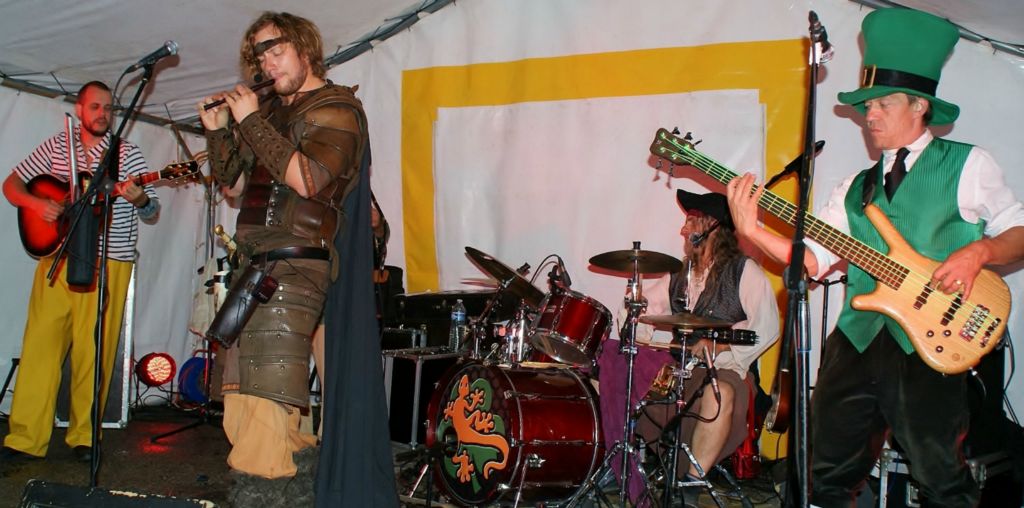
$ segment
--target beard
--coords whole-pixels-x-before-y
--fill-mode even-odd
[[[305,83],[309,73],[309,67],[305,62],[301,62],[298,71],[297,75],[277,78],[273,87],[275,92],[281,96],[289,96],[298,92]]]
[[[109,126],[109,122],[105,120],[101,120],[97,119],[92,121],[93,122],[84,123],[83,126],[88,132],[94,136],[98,137],[102,137],[107,133]]]

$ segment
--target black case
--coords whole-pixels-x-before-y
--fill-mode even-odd
[[[409,348],[383,351],[385,389],[388,402],[389,424],[391,441],[406,443],[413,447],[424,441],[428,416],[427,407],[432,395],[445,372],[458,361],[461,355],[447,351],[447,347],[429,347],[425,348]]]
[[[496,293],[495,289],[467,290],[430,292],[397,295],[398,322],[406,328],[426,328],[427,346],[442,346],[448,344],[451,315],[451,307],[461,298],[467,311],[467,317],[471,320],[481,315],[489,299]],[[519,302],[518,298],[506,293],[500,299],[489,320],[490,322],[506,320],[512,317]]]

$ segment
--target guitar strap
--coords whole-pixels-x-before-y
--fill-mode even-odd
[[[878,178],[878,174],[881,169],[882,160],[880,159],[877,164],[869,169],[867,171],[862,189],[862,209],[872,202],[876,187]]]

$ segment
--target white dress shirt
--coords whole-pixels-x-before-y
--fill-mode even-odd
[[[993,237],[1015,226],[1024,226],[1024,207],[1005,182],[1003,171],[987,151],[975,146],[970,151],[964,165],[957,191],[958,209],[963,220],[975,224],[980,220],[986,220],[985,235]],[[849,234],[849,226],[845,204],[847,194],[854,179],[858,173],[854,173],[833,190],[827,203],[817,211],[816,217],[843,232]],[[806,245],[818,262],[818,272],[812,276],[819,277],[842,259],[817,242],[807,238]],[[923,151],[934,138],[927,128],[919,138],[906,147],[910,151],[905,161],[908,174]],[[883,151],[883,176],[891,171],[897,149]]]

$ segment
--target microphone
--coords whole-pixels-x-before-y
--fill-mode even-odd
[[[162,47],[139,60],[138,62],[130,66],[125,72],[133,72],[145,66],[151,65],[164,58],[169,56],[176,55],[178,50],[178,44],[172,40],[167,40]]]
[[[785,166],[783,170],[768,180],[765,185],[765,189],[772,186],[785,176],[789,174],[794,173],[801,169],[804,153],[798,156]],[[825,145],[825,140],[817,140],[814,145],[814,155],[817,156],[821,151]]]
[[[694,233],[690,235],[690,241],[692,246],[695,247],[699,246],[720,224],[720,222],[716,222],[713,226],[701,233]]]
[[[571,285],[571,280],[569,274],[564,265],[562,258],[558,257],[558,265],[560,266],[560,270],[562,279],[561,279],[564,284],[567,290]]]
[[[827,62],[832,59],[834,52],[832,45],[828,42],[828,38],[826,30],[820,22],[816,13],[812,9],[809,13],[810,30],[811,42],[820,43],[821,54],[820,59],[822,63]]]
[[[558,263],[554,263],[551,268],[548,274],[547,274],[549,286],[554,290],[562,287],[560,275],[559,276],[560,268]]]
[[[708,364],[708,375],[711,380],[712,388],[716,401],[721,401],[721,395],[719,387],[716,368],[713,360],[709,355],[707,347],[705,345],[703,349],[704,353],[704,357]]]

